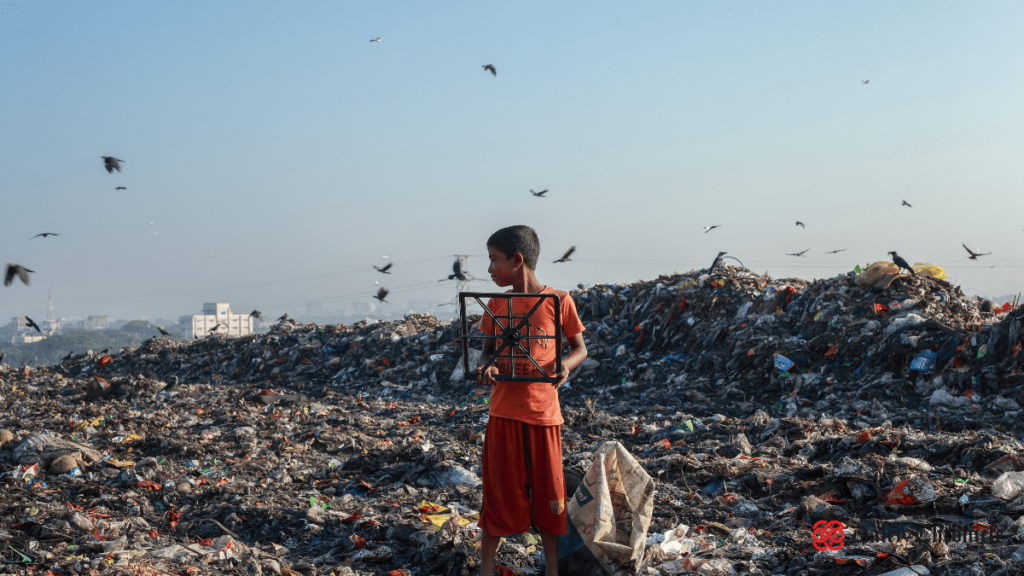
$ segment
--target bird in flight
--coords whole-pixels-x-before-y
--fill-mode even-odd
[[[967,250],[970,255],[969,259],[976,260],[980,256],[990,255],[992,252],[986,253],[979,253],[975,252],[970,249],[964,244],[961,245]]]
[[[122,186],[119,186],[114,189],[116,190],[126,190],[126,187]]]
[[[382,268],[377,267],[376,265],[372,266],[378,271],[385,274],[390,274],[389,269],[394,265],[391,263],[389,263]]]
[[[467,281],[468,279],[462,270],[461,260],[458,258],[456,258],[453,264],[452,271],[453,269],[453,274],[449,275],[448,280],[457,279],[460,281]]]
[[[43,237],[45,238],[49,236],[56,236],[60,234],[56,233],[50,233],[46,232],[48,233],[41,233],[36,235],[29,239],[33,239],[39,237]]]
[[[569,250],[559,259],[553,262],[554,263],[566,262],[570,261],[570,257],[574,252],[576,248],[575,246],[571,246]]]
[[[14,264],[8,264],[5,277],[4,284],[6,286],[10,286],[13,282],[16,276],[21,280],[23,284],[28,285],[30,282],[29,273],[34,273],[34,271],[27,269],[20,265]]]
[[[863,80],[862,83],[863,84],[867,85],[868,83],[869,85],[870,79],[867,80]]]
[[[167,331],[166,331],[164,326],[158,326],[160,325],[156,326],[156,327],[161,335],[165,336],[169,336],[172,334]]]
[[[41,334],[41,330],[39,326],[30,317],[26,316],[25,315],[26,322],[26,326],[34,329]]]
[[[795,225],[799,226],[803,228],[805,228],[805,224],[800,221],[797,221]]]
[[[534,190],[530,189],[530,192],[535,196],[540,197],[544,197],[545,195],[548,191],[548,189],[545,189],[539,192],[535,192]]]
[[[835,254],[847,250],[845,249],[838,249],[840,250],[835,250],[826,252],[826,254]]]
[[[370,42],[375,42],[379,43],[382,42],[382,37],[376,37],[378,38],[371,39]]]
[[[389,293],[388,289],[381,287],[378,291],[374,298],[378,299],[381,302],[386,303],[385,299]]]
[[[721,227],[721,225],[714,225],[710,226],[705,226],[704,228],[704,232],[707,233],[716,228]]]
[[[262,316],[261,312],[257,310],[253,310],[248,316],[253,317],[261,320]]]
[[[712,272],[717,269],[723,265],[723,256],[728,253],[723,251],[718,253],[711,266],[709,269],[709,272]]]
[[[909,207],[912,207],[910,203],[909,204],[906,200],[902,200],[902,204],[901,205]]]
[[[788,255],[798,257],[805,257],[804,254],[810,249],[804,249],[806,250],[796,253],[786,253],[786,255]]]
[[[112,173],[113,170],[117,170],[120,174],[121,170],[120,163],[125,161],[118,159],[114,157],[106,156],[101,157],[104,161],[104,166],[108,173]]]
[[[901,268],[909,271],[911,275],[916,275],[916,273],[907,261],[901,257],[894,251],[888,252],[892,257],[894,263]]]
[[[489,71],[491,72],[493,76],[496,76],[496,68],[491,64],[487,64],[489,65],[484,65],[483,68],[485,71]]]

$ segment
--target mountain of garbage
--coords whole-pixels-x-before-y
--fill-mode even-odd
[[[1020,423],[1023,308],[971,299],[936,275],[867,270],[811,282],[758,275],[742,268],[725,267],[625,285],[582,286],[572,294],[584,325],[589,357],[562,389],[564,463],[570,495],[609,440],[622,444],[655,482],[652,520],[632,569],[644,574],[1012,574],[1024,570],[1024,471]],[[0,365],[0,463],[5,487],[0,499],[0,555],[9,573],[95,574],[238,573],[301,576],[467,574],[477,570],[476,520],[481,506],[479,465],[487,415],[487,391],[463,377],[459,324],[411,314],[401,321],[350,325],[277,325],[270,333],[231,339],[216,336],[182,343],[157,338],[111,355],[84,353],[41,369]],[[497,554],[504,574],[542,574],[540,538],[527,534],[504,539]]]

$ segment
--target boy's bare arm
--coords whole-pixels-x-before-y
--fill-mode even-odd
[[[485,373],[480,369],[489,362],[495,350],[495,340],[491,339],[485,339],[482,352],[478,361],[478,365],[476,370],[478,375],[478,384],[486,386],[492,386],[496,383],[494,376],[498,374],[497,366],[493,365],[489,367]]]
[[[570,372],[581,364],[586,358],[588,354],[585,342],[582,333],[580,333],[571,338],[569,342],[571,353],[562,360],[562,371],[558,374],[559,379],[554,387],[559,387],[568,379]]]

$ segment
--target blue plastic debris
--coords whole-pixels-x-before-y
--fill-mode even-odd
[[[909,368],[910,371],[916,371],[926,373],[934,372],[937,362],[938,354],[931,351],[921,351],[912,361]]]
[[[795,362],[794,362],[785,356],[776,352],[774,355],[774,364],[776,368],[785,372],[795,365]]]

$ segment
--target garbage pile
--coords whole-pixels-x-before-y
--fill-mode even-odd
[[[571,494],[609,440],[622,444],[654,482],[652,519],[633,567],[647,574],[1011,574],[1024,569],[1024,470],[1020,429],[1022,308],[979,302],[939,278],[893,273],[866,281],[863,271],[812,282],[763,276],[726,266],[715,273],[691,272],[628,285],[599,285],[573,291],[590,355],[562,390],[564,458]],[[402,321],[343,325],[278,325],[270,333],[233,339],[213,337],[179,344],[160,338],[114,354],[81,353],[49,368],[0,366],[0,481],[0,538],[5,572],[69,574],[196,574],[210,572],[302,576],[357,574],[469,574],[477,569],[476,523],[481,506],[479,465],[487,414],[487,392],[463,377],[459,325],[411,314]],[[540,538],[528,534],[504,539],[497,553],[504,574],[542,574]]]

